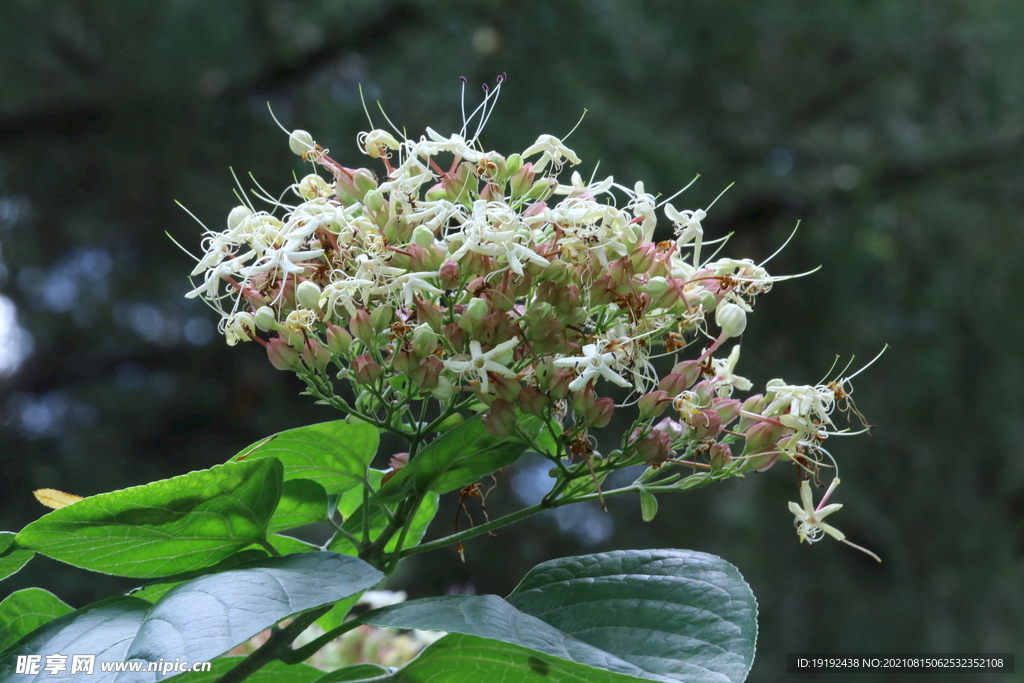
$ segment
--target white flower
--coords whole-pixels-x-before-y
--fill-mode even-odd
[[[401,147],[398,142],[389,132],[378,129],[361,133],[357,136],[357,141],[362,151],[372,158],[390,157],[388,150],[397,150]]]
[[[603,342],[600,347],[596,344],[587,344],[582,347],[582,356],[557,359],[552,362],[557,367],[574,367],[581,374],[570,383],[568,388],[573,391],[578,391],[584,388],[591,379],[602,377],[621,387],[631,387],[631,383],[611,369],[618,363],[617,355],[612,352],[601,353],[608,342]]]
[[[537,141],[522,153],[523,159],[541,153],[542,157],[534,166],[534,172],[539,173],[551,162],[557,170],[563,163],[563,159],[569,161],[574,165],[581,163],[575,152],[566,146],[559,138],[546,134],[538,136]]]
[[[698,267],[703,234],[703,230],[700,222],[706,217],[706,211],[698,209],[694,211],[688,210],[678,211],[670,204],[665,204],[665,216],[674,223],[678,246],[680,249],[693,242],[694,255],[693,262],[694,267]]]
[[[504,364],[511,361],[511,352],[519,343],[519,339],[512,339],[499,344],[484,354],[480,342],[474,340],[470,342],[470,348],[471,356],[470,360],[449,360],[444,362],[445,367],[459,375],[469,372],[475,374],[480,384],[481,390],[486,394],[489,390],[489,384],[488,371],[511,379],[517,375]]]
[[[831,494],[840,483],[840,479],[834,478],[818,506],[814,508],[810,480],[803,480],[800,492],[802,505],[792,502],[788,503],[789,510],[795,517],[794,524],[801,542],[813,543],[819,540],[826,534],[837,540],[865,553],[881,563],[880,558],[872,552],[847,540],[844,534],[836,528],[822,521],[826,517],[842,508],[842,504],[826,504]]]
[[[740,354],[740,345],[734,346],[727,359],[723,360],[715,359],[713,365],[717,382],[716,390],[719,396],[731,396],[733,386],[743,392],[751,389],[752,383],[747,379],[734,374],[734,369],[738,362]]]

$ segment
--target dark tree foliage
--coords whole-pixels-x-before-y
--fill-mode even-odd
[[[353,139],[366,125],[359,85],[379,125],[378,98],[393,121],[418,137],[426,126],[449,131],[459,123],[459,75],[474,89],[505,71],[509,78],[483,141],[503,153],[524,149],[541,131],[564,136],[588,110],[571,143],[584,160],[601,160],[599,171],[668,194],[702,174],[677,205],[703,208],[733,181],[704,224],[709,236],[734,233],[728,252],[764,259],[801,223],[793,242],[773,262],[773,274],[823,268],[810,277],[777,284],[747,328],[742,371],[759,385],[777,375],[801,384],[836,375],[853,353],[857,368],[889,342],[889,352],[857,381],[856,405],[876,427],[869,438],[829,440],[843,471],[841,529],[885,558],[881,567],[839,543],[799,547],[785,503],[797,499],[796,475],[785,467],[664,501],[656,521],[644,525],[636,501],[614,500],[611,515],[585,510],[529,523],[468,543],[465,565],[453,550],[425,557],[399,578],[413,594],[460,589],[472,574],[481,592],[507,593],[531,565],[567,550],[671,546],[717,553],[743,569],[761,603],[761,640],[753,680],[783,681],[785,652],[1006,652],[1024,639],[1024,460],[1021,456],[1024,306],[1021,286],[1024,111],[1024,14],[1015,0],[688,2],[540,1],[431,3],[426,0],[214,3],[189,1],[9,2],[0,7],[0,362],[2,528],[16,530],[43,513],[29,492],[47,486],[86,496],[210,466],[268,433],[333,417],[304,397],[292,376],[275,371],[255,344],[228,349],[215,329],[216,315],[184,297],[191,261],[164,233],[197,252],[200,228],[174,201],[217,230],[234,204],[232,167],[244,186],[284,187],[298,165],[266,104],[286,127],[307,128],[339,158],[362,164]],[[0,595],[40,581],[75,606],[133,585],[120,579],[100,580],[37,557],[30,569],[4,583]],[[528,492],[534,469],[501,473],[487,504],[492,514]],[[452,531],[457,499],[435,521],[434,535]]]

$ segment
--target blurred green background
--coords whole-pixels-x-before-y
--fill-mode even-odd
[[[1024,655],[1024,390],[1024,221],[1024,15],[1018,0],[772,0],[426,2],[254,0],[250,2],[2,1],[0,17],[0,528],[16,530],[45,512],[29,492],[47,486],[86,496],[212,466],[268,433],[335,417],[299,394],[296,380],[273,369],[255,344],[228,349],[215,331],[216,318],[198,302],[184,300],[191,262],[163,233],[196,250],[200,229],[173,201],[177,200],[217,230],[233,205],[231,167],[281,189],[301,165],[268,115],[267,102],[285,126],[309,129],[340,161],[362,166],[354,135],[366,127],[358,86],[412,134],[458,129],[460,75],[475,89],[505,71],[509,76],[482,142],[503,153],[522,150],[542,132],[563,136],[589,111],[570,141],[584,167],[667,195],[702,174],[675,205],[700,209],[735,181],[704,223],[709,237],[735,232],[727,254],[760,259],[772,253],[801,220],[800,232],[772,267],[773,274],[823,268],[811,277],[781,283],[759,303],[745,336],[740,372],[761,386],[772,377],[815,384],[839,356],[867,361],[888,342],[892,348],[856,382],[856,404],[876,427],[871,437],[829,440],[843,469],[836,526],[886,559],[881,566],[840,543],[799,546],[785,503],[797,498],[796,475],[788,467],[664,499],[655,522],[643,524],[637,500],[611,500],[611,513],[569,508],[467,543],[466,562],[451,549],[415,558],[391,583],[417,597],[455,590],[506,593],[537,562],[560,555],[617,548],[678,547],[717,553],[741,568],[761,602],[759,652],[750,681],[784,681],[786,652],[1008,652]],[[0,597],[27,585],[43,585],[77,607],[135,584],[91,574],[39,557],[0,587]],[[530,459],[499,475],[487,505],[492,517],[534,497],[547,467]],[[448,500],[430,531],[434,537],[453,531],[456,500]],[[948,674],[920,680],[980,680],[976,676]],[[810,680],[867,680],[832,675]]]

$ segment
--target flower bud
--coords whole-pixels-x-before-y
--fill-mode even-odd
[[[448,378],[443,375],[438,377],[436,388],[430,390],[431,395],[436,399],[441,400],[448,400],[458,392],[457,387]]]
[[[509,187],[512,199],[517,199],[525,195],[533,186],[535,175],[532,163],[528,162],[522,165],[512,176]]]
[[[369,319],[372,327],[375,333],[380,333],[389,328],[393,321],[393,308],[389,305],[377,306],[370,314]]]
[[[355,381],[359,384],[373,384],[383,373],[383,367],[377,363],[366,353],[355,358],[351,362],[351,368],[354,374]]]
[[[575,372],[571,369],[566,368],[554,373],[549,380],[548,391],[551,397],[556,401],[564,398],[568,393],[569,384],[575,379]]]
[[[417,298],[415,301],[416,319],[423,324],[427,324],[430,328],[436,332],[440,332],[443,328],[445,323],[443,313],[435,306],[421,299]]]
[[[597,397],[593,385],[593,381],[589,381],[581,390],[575,391],[571,403],[573,411],[578,415],[584,415],[593,408],[596,403]]]
[[[301,307],[308,309],[317,309],[321,295],[321,291],[320,287],[310,280],[305,280],[296,287],[295,294],[296,300]]]
[[[300,181],[297,186],[297,190],[301,197],[306,200],[312,200],[321,197],[332,197],[335,193],[334,188],[326,181],[317,174],[309,174]]]
[[[726,338],[737,337],[741,335],[745,329],[746,323],[746,312],[738,305],[730,302],[719,305],[716,309],[715,319],[722,331],[722,333]]]
[[[406,451],[401,453],[397,453],[391,457],[389,463],[392,469],[396,471],[403,469],[404,467],[408,465],[410,454]]]
[[[458,264],[448,259],[441,267],[439,271],[439,278],[442,289],[456,289],[460,282],[460,270]]]
[[[639,415],[641,420],[656,417],[662,414],[670,402],[670,394],[664,390],[656,390],[641,397],[638,401]]]
[[[421,224],[414,229],[412,235],[412,243],[421,248],[427,248],[433,244],[434,240],[434,234],[432,230],[424,225]]]
[[[370,314],[364,309],[358,309],[350,321],[349,325],[349,329],[352,336],[360,340],[366,346],[373,346],[374,330],[370,320]]]
[[[664,418],[652,428],[656,431],[662,432],[670,436],[673,442],[682,437],[687,431],[687,427],[681,423],[671,418]]]
[[[438,387],[440,374],[443,369],[443,363],[437,358],[432,355],[421,361],[418,367],[411,371],[410,377],[415,384],[423,391],[432,391]]]
[[[659,389],[664,391],[671,396],[676,396],[689,388],[692,383],[688,379],[683,373],[674,372],[665,376],[659,383]]]
[[[447,339],[451,347],[455,349],[465,349],[468,341],[468,337],[466,331],[459,326],[459,321],[445,326],[443,334],[444,338]]]
[[[519,171],[524,166],[524,161],[521,155],[517,153],[514,153],[505,159],[505,168],[502,174],[505,180]]]
[[[760,415],[767,402],[765,395],[757,394],[747,398],[742,405],[742,411],[748,413]],[[735,431],[744,432],[752,425],[761,422],[758,419],[744,415],[740,420]]]
[[[438,338],[428,323],[422,323],[413,330],[411,342],[412,351],[421,359],[428,357],[437,349],[438,342]]]
[[[718,398],[712,398],[712,408],[719,414],[721,421],[721,426],[725,427],[737,418],[742,408],[742,403],[738,399]]]
[[[670,457],[672,440],[668,434],[660,431],[653,431],[638,441],[633,442],[633,447],[644,463],[651,465],[659,465],[663,463]]]
[[[742,455],[744,462],[740,471],[764,471],[773,465],[777,460],[780,454],[777,443],[785,431],[784,427],[767,422],[762,422],[749,427],[745,433],[745,443]]]
[[[656,276],[649,278],[648,282],[640,288],[644,292],[648,293],[656,300],[669,289],[669,284],[667,279],[661,276]]]
[[[505,438],[512,434],[517,419],[517,415],[515,409],[512,404],[502,399],[496,399],[491,404],[487,414],[483,417],[482,422],[487,432],[494,438]]]
[[[490,312],[490,308],[488,302],[482,298],[477,297],[470,300],[463,313],[463,319],[468,318],[476,321],[480,321]]]
[[[348,353],[352,340],[351,335],[343,328],[332,323],[327,323],[326,328],[326,336],[327,346],[329,350],[336,354],[344,356]]]
[[[537,387],[529,386],[524,388],[519,392],[518,403],[521,411],[526,414],[535,415],[542,415],[545,409],[550,404],[550,399],[541,391]]]
[[[733,458],[731,450],[728,444],[720,443],[716,443],[711,448],[709,454],[712,471],[718,471],[732,464]]]
[[[274,367],[279,370],[292,371],[296,371],[302,368],[302,365],[298,351],[290,346],[281,339],[273,339],[268,342],[266,348],[269,360]]]
[[[615,405],[614,400],[608,396],[597,400],[593,407],[585,413],[585,425],[597,428],[602,428],[608,425],[612,417]]]
[[[548,199],[553,195],[559,184],[557,180],[553,178],[543,178],[533,183],[532,187],[526,192],[526,198],[535,201],[543,201]]]
[[[229,214],[227,220],[228,229],[232,231],[236,229],[247,219],[253,215],[253,212],[246,206],[239,205],[233,208]]]
[[[314,150],[314,141],[311,134],[304,130],[296,129],[290,134],[289,141],[289,149],[296,155],[301,156],[306,153]]]
[[[687,423],[693,428],[694,438],[698,440],[717,437],[721,430],[721,418],[716,411],[704,409],[693,415],[689,415],[685,418]]]
[[[383,194],[379,191],[375,189],[366,192],[363,198],[363,202],[364,208],[374,215],[382,211],[386,205],[386,204]]]
[[[443,183],[438,183],[426,190],[426,197],[427,201],[451,200]]]
[[[504,194],[500,185],[489,181],[480,192],[480,198],[486,201],[504,201]]]
[[[323,373],[326,369],[331,357],[329,350],[318,341],[313,339],[307,339],[304,345],[302,357],[306,366],[315,370],[319,373]]]
[[[654,262],[657,248],[655,244],[651,243],[647,243],[637,247],[629,254],[628,258],[634,273],[645,273],[650,269]]]
[[[264,331],[270,331],[278,328],[278,324],[275,310],[268,306],[263,306],[257,310],[254,316],[254,322],[257,327]]]
[[[353,192],[351,193],[357,200],[362,201],[365,196],[368,192],[377,188],[377,182],[373,172],[367,169],[362,168],[354,171],[353,176]]]
[[[415,370],[419,368],[420,360],[407,345],[404,345],[393,353],[391,359],[391,363],[395,371],[402,374],[409,375]]]

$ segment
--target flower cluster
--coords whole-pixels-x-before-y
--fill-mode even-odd
[[[647,192],[642,181],[626,187],[609,178],[588,180],[570,168],[582,162],[562,139],[545,134],[520,153],[505,155],[483,148],[478,135],[494,104],[500,83],[456,133],[445,137],[430,128],[417,140],[376,128],[358,135],[358,148],[378,169],[345,167],[301,129],[290,133],[289,147],[315,170],[290,186],[293,204],[262,194],[271,211],[244,204],[229,212],[226,231],[207,230],[194,275],[203,279],[187,296],[203,298],[222,314],[221,329],[229,345],[252,340],[264,345],[275,368],[293,370],[322,390],[331,366],[336,379],[350,382],[358,396],[348,413],[382,424],[420,424],[410,419],[412,402],[439,400],[442,412],[476,407],[493,436],[511,435],[521,415],[536,415],[557,426],[555,459],[595,456],[590,429],[607,425],[616,409],[636,404],[639,415],[617,451],[605,457],[610,467],[641,462],[657,467],[676,462],[723,477],[767,469],[780,459],[793,461],[813,476],[821,465],[825,437],[839,432],[828,415],[848,405],[849,378],[816,386],[794,386],[775,379],[763,391],[742,401],[732,396],[753,386],[736,372],[741,346],[719,351],[742,334],[756,301],[780,279],[749,259],[708,257],[702,224],[706,210],[681,210]],[[652,241],[660,215],[674,228],[673,240]],[[671,372],[660,378],[651,361],[665,355],[677,359]],[[693,347],[689,360],[678,356]],[[656,421],[669,408],[673,416]]]

